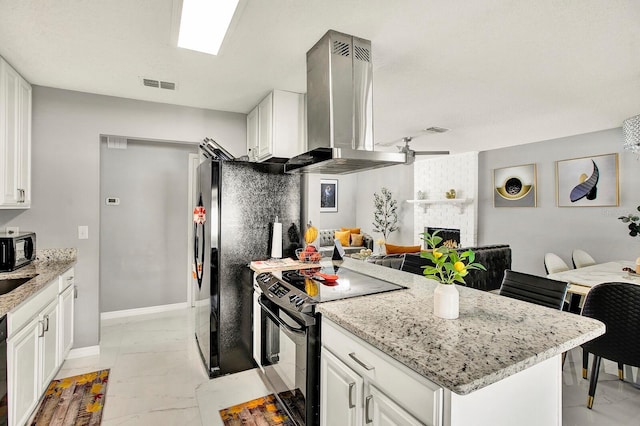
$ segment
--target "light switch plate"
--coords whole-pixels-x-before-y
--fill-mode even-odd
[[[6,234],[9,235],[14,235],[19,233],[19,227],[13,227],[7,226],[5,229]]]
[[[78,226],[78,239],[87,239],[89,238],[88,233],[88,226],[86,226],[80,225],[82,226]]]

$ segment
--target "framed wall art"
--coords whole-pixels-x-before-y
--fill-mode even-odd
[[[494,181],[493,190],[494,207],[537,207],[537,199],[536,164],[527,164],[496,169],[494,169]]]
[[[619,205],[618,160],[618,153],[556,161],[556,198],[558,207],[607,207]]]
[[[320,212],[338,212],[338,180],[332,179],[320,179]]]

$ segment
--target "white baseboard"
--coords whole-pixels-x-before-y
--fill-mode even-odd
[[[164,305],[147,307],[116,311],[102,312],[100,315],[101,320],[103,320],[148,314],[164,312],[182,309],[189,307],[189,304],[186,302],[181,302],[179,303]]]
[[[99,355],[100,353],[100,345],[96,345],[92,346],[71,349],[69,353],[65,359],[71,359]]]

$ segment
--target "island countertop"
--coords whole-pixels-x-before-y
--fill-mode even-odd
[[[0,296],[0,318],[38,292],[53,280],[72,267],[76,262],[76,249],[47,249],[37,253],[37,261],[11,272],[4,272],[0,273],[0,279],[15,278],[24,278],[31,277],[31,279],[12,291]]]
[[[345,259],[341,266],[368,275],[407,287],[407,289],[318,304],[319,313],[433,382],[460,395],[464,395],[489,385],[595,338],[605,332],[605,325],[596,320],[457,285],[460,295],[460,317],[454,321],[433,317],[433,291],[438,283],[421,276],[353,259]]]

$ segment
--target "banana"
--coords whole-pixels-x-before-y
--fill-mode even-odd
[[[310,223],[309,223],[304,235],[305,241],[308,245],[309,244],[313,243],[316,239],[318,235],[318,231],[316,227],[315,227]]]

